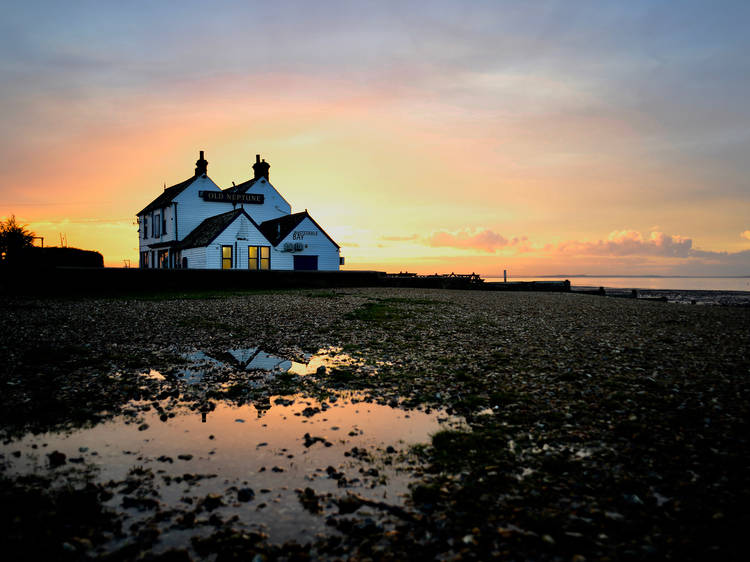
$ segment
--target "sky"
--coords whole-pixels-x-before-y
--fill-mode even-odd
[[[458,273],[527,276],[550,274],[633,275],[750,275],[750,2],[668,1],[503,1],[231,2],[151,1],[39,2],[5,2],[0,27],[0,155],[0,219],[13,215],[48,244],[100,250],[107,266],[137,265],[138,239],[134,215],[164,189],[192,176],[199,150],[205,150],[209,175],[221,188],[250,178],[256,153],[271,163],[270,181],[297,212],[306,209],[341,246],[347,269]]]

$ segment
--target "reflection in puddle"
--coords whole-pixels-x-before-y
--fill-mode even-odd
[[[172,514],[158,521],[161,534],[160,548],[169,548],[185,540],[185,520],[189,520],[192,534],[210,531],[211,521],[230,521],[236,517],[235,525],[268,533],[272,542],[310,540],[316,533],[327,532],[325,516],[342,514],[335,501],[351,492],[365,499],[399,505],[407,491],[412,473],[402,470],[409,460],[408,449],[412,444],[429,442],[430,435],[443,428],[461,423],[437,411],[405,410],[366,401],[363,393],[337,393],[327,400],[320,401],[298,395],[272,396],[269,408],[261,413],[252,405],[232,406],[220,401],[212,411],[200,413],[167,400],[129,403],[122,416],[96,426],[63,434],[50,433],[22,438],[0,446],[1,461],[9,474],[70,470],[76,467],[90,468],[115,495],[106,504],[129,514],[129,525],[153,516],[155,510]],[[311,510],[305,487],[318,495],[332,494]],[[260,355],[238,357],[249,365]],[[54,451],[64,454],[54,459],[48,455]],[[357,515],[374,508],[363,506]]]
[[[331,347],[320,351],[315,355],[307,356],[307,362],[298,362],[283,358],[267,353],[256,347],[233,349],[222,352],[217,352],[196,351],[183,356],[190,364],[186,367],[179,370],[178,374],[183,381],[189,384],[196,384],[202,382],[207,373],[230,369],[257,373],[266,379],[282,373],[287,373],[303,376],[318,373],[322,370],[331,368],[354,367],[362,371],[374,371],[376,367],[368,367],[361,361],[356,360],[350,356],[342,353],[340,348]]]

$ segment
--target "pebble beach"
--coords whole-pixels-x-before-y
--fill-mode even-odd
[[[750,467],[750,307],[700,306],[575,294],[356,288],[197,294],[158,294],[111,298],[41,299],[1,296],[0,436],[0,523],[11,551],[37,558],[124,560],[320,559],[325,560],[735,560],[744,556]],[[261,438],[227,447],[228,437],[246,431],[253,419],[295,428],[267,462]],[[99,427],[127,427],[134,436],[127,446],[116,443],[118,474],[84,437]],[[168,451],[169,429],[179,425],[204,441]],[[241,459],[242,473],[209,470],[220,455]],[[208,435],[198,433],[224,414],[229,425]],[[376,422],[392,414],[402,424],[381,433]],[[272,368],[251,368],[250,358],[279,358]],[[286,517],[290,525],[274,527],[271,520]],[[412,436],[410,422],[424,424]]]

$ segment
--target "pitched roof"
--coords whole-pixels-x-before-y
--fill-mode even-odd
[[[337,248],[341,248],[317,223],[309,214],[307,211],[296,213],[287,215],[266,221],[260,224],[258,228],[265,237],[270,241],[273,246],[277,246],[295,228],[307,217]]]
[[[257,225],[249,215],[241,208],[210,217],[204,220],[179,243],[178,248],[183,249],[207,246],[217,237],[237,218],[241,215],[245,215],[252,224]]]
[[[259,226],[259,230],[269,241],[274,246],[278,245],[308,214],[306,212],[292,214],[286,215],[273,219],[262,222]]]
[[[139,216],[142,215],[153,210],[162,208],[168,206],[174,198],[180,194],[199,177],[196,175],[184,181],[165,189],[161,194],[142,210],[135,215]]]
[[[253,186],[257,179],[258,178],[253,178],[237,185],[233,185],[233,186],[225,189],[222,191],[240,193],[245,193]]]

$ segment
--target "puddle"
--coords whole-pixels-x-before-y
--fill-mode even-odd
[[[332,347],[321,350],[317,353],[306,357],[307,362],[298,362],[270,354],[256,347],[250,347],[211,353],[204,351],[196,351],[182,355],[190,364],[186,367],[178,370],[178,376],[187,384],[197,384],[204,381],[207,375],[221,373],[227,371],[240,371],[259,374],[259,379],[267,379],[282,373],[287,373],[303,376],[320,373],[332,368],[350,368],[366,374],[373,374],[378,366],[368,366],[362,361],[343,353],[340,348]]]
[[[375,502],[402,505],[412,477],[408,469],[410,445],[429,442],[431,435],[443,428],[459,426],[462,421],[438,411],[405,410],[367,401],[362,392],[334,393],[324,402],[300,395],[271,396],[269,409],[258,409],[252,404],[235,406],[219,401],[212,410],[200,412],[168,400],[130,403],[121,416],[95,426],[66,433],[33,434],[0,446],[0,464],[4,464],[6,474],[56,474],[62,486],[70,470],[85,470],[115,494],[106,504],[129,515],[124,527],[155,520],[160,531],[159,551],[185,543],[186,537],[210,533],[215,522],[236,519],[233,525],[267,533],[271,542],[311,540],[316,534],[333,532],[326,524],[326,517],[346,513],[335,501],[350,494]],[[240,364],[273,365],[272,369],[287,367],[268,354],[230,353]],[[366,504],[357,511],[359,517],[371,510],[374,519],[380,515],[374,506]],[[64,462],[49,456],[54,450],[66,456]],[[305,365],[306,373],[321,366],[311,362]],[[153,511],[167,513],[160,520]],[[163,376],[151,371],[150,379]],[[207,355],[206,361],[220,361]]]

